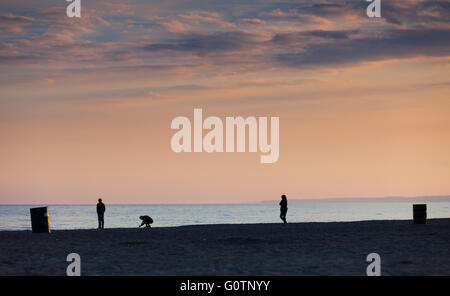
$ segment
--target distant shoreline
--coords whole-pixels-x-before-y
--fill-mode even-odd
[[[407,197],[397,196],[375,197],[343,197],[321,198],[302,198],[288,197],[288,202],[361,202],[415,202],[419,203],[432,202],[450,202],[450,195],[438,195],[434,196],[423,196]],[[272,200],[264,200],[251,202],[233,203],[162,203],[107,203],[110,205],[238,205],[279,202],[278,197],[277,197]],[[44,202],[40,203],[28,203],[6,204],[0,204],[0,206],[24,206],[53,205],[75,205],[79,206],[86,205],[92,205],[92,203],[81,203],[77,204],[69,203],[47,203]]]
[[[450,196],[445,195],[441,196],[427,196],[405,197],[390,196],[386,197],[369,197],[359,198],[355,197],[351,198],[346,197],[338,198],[340,197],[334,198],[321,198],[317,199],[311,198],[290,198],[288,202],[385,202],[383,203],[390,202],[410,202],[421,203],[444,202],[450,202]],[[270,200],[261,201],[264,202],[274,202]]]

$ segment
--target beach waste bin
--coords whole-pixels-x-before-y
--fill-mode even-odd
[[[413,207],[413,216],[414,224],[426,224],[427,220],[427,205],[425,204],[414,204]]]
[[[49,221],[48,208],[46,207],[39,207],[37,208],[30,208],[30,212],[32,227],[32,232],[35,233],[50,233],[50,226]]]

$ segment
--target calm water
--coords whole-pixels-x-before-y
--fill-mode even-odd
[[[205,224],[252,223],[275,223],[280,222],[278,201],[273,203],[239,204],[178,205],[107,205],[107,210],[105,214],[105,228],[128,227],[136,227],[140,222],[138,215],[149,215],[155,220],[154,227]],[[287,218],[289,222],[321,222],[344,221],[404,219],[412,219],[412,204],[407,202],[397,203],[385,203],[381,202],[373,203],[359,202],[355,203],[331,202],[323,203],[291,202],[289,206]],[[97,227],[96,204],[91,205],[48,205],[51,229],[87,229]],[[31,230],[31,225],[29,214],[29,208],[33,205],[0,205],[0,230]],[[450,218],[450,203],[441,202],[439,203],[428,203],[428,218]]]

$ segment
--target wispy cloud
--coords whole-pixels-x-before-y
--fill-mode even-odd
[[[0,36],[0,67],[18,66],[15,71],[26,71],[31,67],[35,70],[40,68],[39,77],[29,77],[33,81],[48,79],[87,76],[96,73],[111,75],[130,75],[139,71],[149,74],[157,71],[159,76],[174,75],[174,85],[180,84],[176,78],[180,75],[187,77],[218,77],[235,73],[252,73],[288,69],[333,69],[367,63],[418,57],[447,57],[450,51],[449,36],[450,5],[444,1],[413,0],[407,1],[383,1],[383,18],[377,21],[369,20],[365,14],[366,2],[353,0],[319,1],[305,1],[270,2],[243,2],[239,11],[233,6],[224,6],[220,1],[212,1],[203,7],[193,0],[191,7],[164,5],[158,2],[151,5],[137,1],[124,3],[116,1],[97,1],[84,7],[83,16],[78,19],[66,18],[64,5],[54,7],[48,3],[44,6],[33,5],[26,7],[23,1],[9,2],[7,7],[0,4],[0,28],[4,29]],[[11,83],[11,77],[2,75],[0,81],[3,85]]]
[[[9,32],[13,33],[17,33],[21,32],[23,27],[32,24],[35,20],[34,18],[25,16],[15,15],[11,13],[7,13],[9,14],[0,14],[0,29]]]

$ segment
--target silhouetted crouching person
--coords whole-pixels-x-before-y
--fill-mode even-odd
[[[147,227],[152,227],[149,225],[153,223],[153,219],[149,216],[145,215],[146,216],[142,216],[138,217],[142,220],[142,223],[138,226],[140,227],[144,225]]]
[[[104,227],[104,218],[105,206],[102,202],[102,199],[100,198],[99,197],[97,206],[98,224],[98,229],[103,229]]]
[[[287,223],[286,219],[287,209],[288,211],[287,204],[287,199],[285,195],[282,195],[281,198],[281,200],[279,204],[280,206],[280,217],[283,221],[285,225]]]

